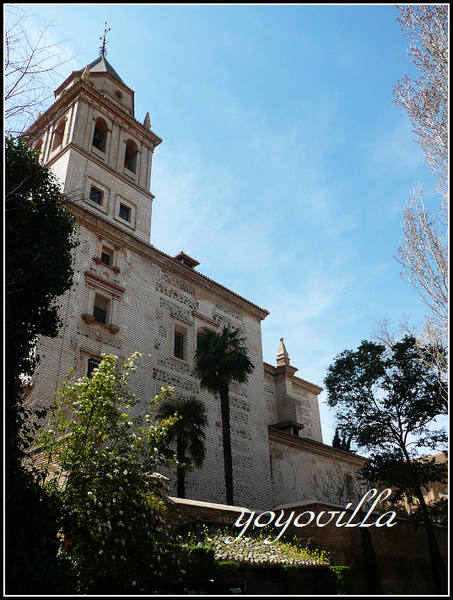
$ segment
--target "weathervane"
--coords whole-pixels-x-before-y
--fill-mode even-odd
[[[108,43],[106,40],[106,35],[111,29],[112,28],[107,29],[107,22],[105,22],[104,31],[103,35],[100,39],[102,40],[102,45],[100,48],[100,54],[101,56],[105,56],[107,52],[106,51],[106,44]]]

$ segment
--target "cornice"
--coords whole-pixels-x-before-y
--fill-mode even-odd
[[[332,447],[320,442],[306,438],[299,437],[276,430],[268,425],[268,434],[269,440],[295,449],[304,450],[313,454],[321,455],[327,457],[340,459],[344,463],[349,463],[360,468],[366,463],[368,458]]]
[[[116,238],[118,244],[124,246],[128,245],[130,249],[140,254],[145,258],[150,258],[161,267],[174,273],[184,278],[190,278],[195,283],[209,290],[214,295],[221,296],[245,311],[262,320],[268,316],[269,312],[243,297],[190,267],[184,265],[174,258],[141,239],[133,232],[112,221],[107,217],[94,209],[78,201],[67,199],[67,207],[85,227],[95,230],[101,226],[96,221],[102,221],[102,230],[106,230],[106,225],[110,230],[111,238]]]
[[[89,285],[92,285],[98,288],[100,287],[110,292],[114,298],[120,299],[124,295],[125,289],[114,282],[105,279],[96,274],[89,271],[85,271],[84,274],[86,283]]]
[[[46,128],[38,125],[46,123],[51,120],[51,115],[62,107],[69,104],[74,100],[79,99],[85,95],[89,97],[94,101],[103,105],[117,116],[125,121],[126,125],[137,129],[144,138],[152,141],[152,145],[156,147],[164,140],[152,131],[148,129],[134,117],[126,112],[114,103],[106,96],[102,94],[88,83],[81,79],[78,79],[67,89],[63,91],[58,99],[41,115],[40,115],[25,133],[25,136],[32,135],[37,130]]]

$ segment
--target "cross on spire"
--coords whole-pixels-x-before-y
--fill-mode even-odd
[[[100,54],[101,56],[105,56],[107,52],[106,51],[106,45],[108,42],[106,41],[106,37],[107,33],[111,30],[111,28],[107,29],[107,22],[105,22],[104,31],[103,35],[100,39],[102,40],[102,45],[100,48]]]

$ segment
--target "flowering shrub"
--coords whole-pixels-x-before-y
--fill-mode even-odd
[[[198,541],[194,533],[188,533],[186,542],[193,545],[197,544],[213,550],[216,561],[230,561],[235,562],[241,566],[260,566],[265,567],[281,565],[316,566],[329,564],[329,552],[317,548],[312,538],[301,540],[295,536],[291,539],[282,538],[271,544],[263,543],[268,536],[273,536],[275,532],[256,528],[247,536],[243,536],[232,544],[224,544],[227,536],[235,537],[235,533],[230,530],[220,529],[211,529],[205,524],[201,533],[202,541]]]
[[[135,354],[122,365],[117,365],[117,356],[106,355],[92,376],[74,380],[70,372],[58,394],[48,426],[41,432],[38,441],[45,450],[47,461],[42,468],[41,477],[43,486],[61,501],[65,518],[61,526],[66,539],[60,550],[61,559],[67,561],[77,580],[78,592],[110,594],[145,593],[150,585],[160,581],[176,581],[183,577],[181,557],[175,545],[169,519],[172,515],[161,486],[153,474],[157,466],[167,461],[158,451],[158,442],[163,439],[173,419],[163,420],[156,425],[148,413],[132,417],[130,412],[140,401],[127,390],[128,376],[136,370],[135,361],[139,355]],[[160,394],[152,400],[147,412],[161,400],[172,393],[171,388],[163,388]]]

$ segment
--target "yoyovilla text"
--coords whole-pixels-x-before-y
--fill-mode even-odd
[[[294,517],[295,511],[291,512],[284,521],[284,509],[277,518],[273,511],[266,511],[255,516],[256,512],[247,513],[248,518],[243,521],[245,510],[241,514],[233,526],[243,528],[235,539],[230,536],[225,539],[225,543],[230,544],[240,539],[252,522],[255,527],[265,527],[272,524],[281,530],[275,539],[266,538],[263,542],[269,544],[278,540],[292,522],[293,526],[303,528],[313,523],[318,527],[323,527],[334,522],[335,527],[392,527],[396,524],[395,519],[397,514],[393,511],[389,511],[379,516],[376,520],[372,521],[372,514],[379,502],[386,500],[392,492],[389,488],[379,493],[376,489],[370,489],[362,498],[348,519],[345,518],[346,512],[353,503],[348,503],[343,511],[320,511],[317,515],[312,511],[306,511]],[[364,518],[359,522],[353,522],[364,504],[374,498],[374,501]]]

